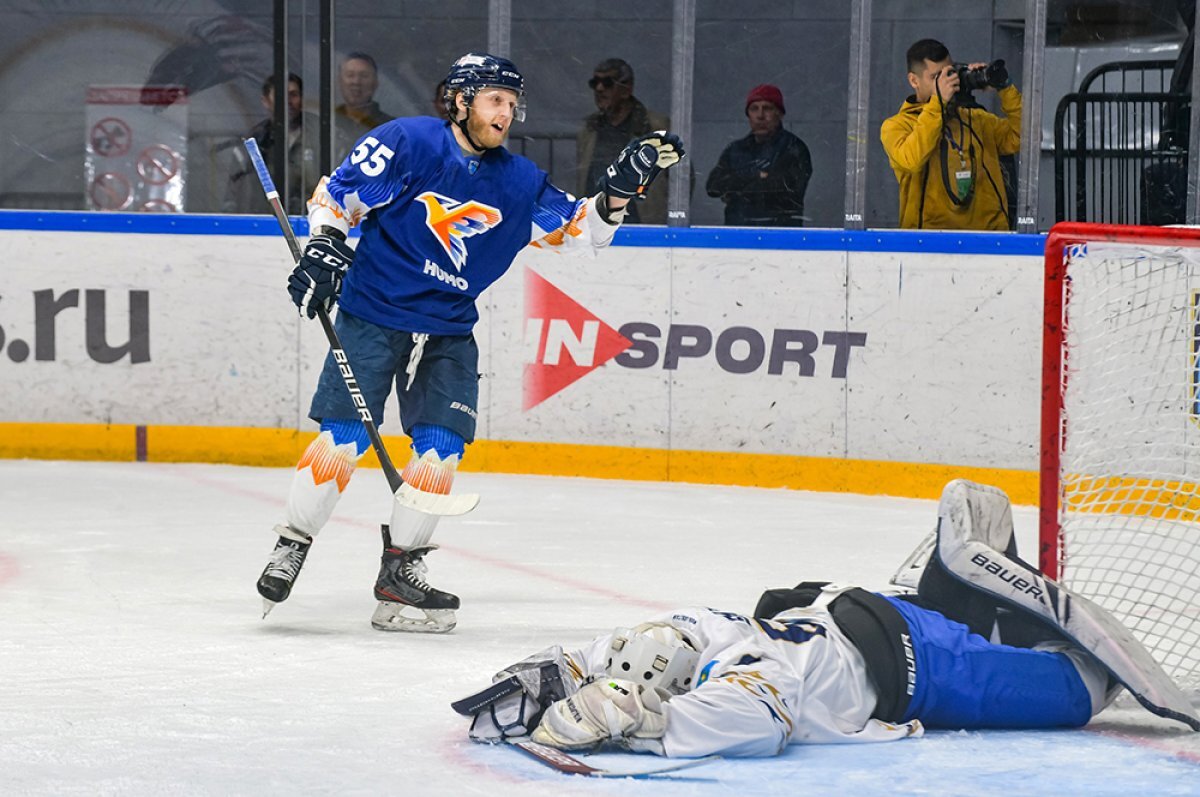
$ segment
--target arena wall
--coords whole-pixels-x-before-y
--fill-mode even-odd
[[[933,498],[948,478],[963,476],[1000,484],[1021,503],[1036,503],[1043,236],[942,233],[629,228],[597,259],[528,250],[480,302],[481,389],[478,440],[469,450],[463,469],[753,485]],[[13,212],[0,212],[0,241],[6,254],[0,293],[0,456],[12,458],[113,459],[291,465],[315,431],[306,409],[326,345],[318,324],[300,320],[283,289],[289,253],[271,218]],[[391,401],[382,428],[393,453],[407,445]]]

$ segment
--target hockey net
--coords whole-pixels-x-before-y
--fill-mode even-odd
[[[1042,398],[1040,564],[1042,571],[1109,610],[1133,631],[1167,672],[1185,689],[1200,689],[1200,230],[1061,223],[1051,230],[1046,247]]]

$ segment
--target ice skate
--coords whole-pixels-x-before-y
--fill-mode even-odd
[[[372,617],[372,625],[376,630],[427,633],[444,633],[453,629],[456,623],[455,610],[459,608],[458,596],[432,588],[424,579],[427,569],[423,556],[438,546],[428,545],[405,551],[392,545],[388,525],[383,525],[382,529],[384,549],[381,559],[381,568],[374,590],[375,596],[379,603]]]
[[[265,618],[276,604],[287,599],[311,546],[312,538],[304,533],[279,524],[274,530],[280,535],[269,561],[257,583],[257,590],[263,598],[263,617]]]

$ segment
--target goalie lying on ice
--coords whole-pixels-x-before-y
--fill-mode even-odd
[[[921,735],[923,729],[1046,728],[1083,726],[1126,685],[1148,709],[1200,729],[1194,710],[1140,645],[1101,609],[1045,579],[1016,558],[1008,500],[999,490],[959,480],[948,484],[939,507],[938,529],[904,568],[918,589],[914,594],[886,595],[816,581],[765,593],[752,616],[697,607],[682,608],[597,638],[577,651],[552,647],[496,674],[492,686],[452,704],[456,711],[472,717],[471,738],[489,743],[531,734],[535,741],[569,751],[604,745],[674,757],[778,755],[791,743],[876,742]],[[969,571],[981,550],[990,564],[1008,568],[994,583]]]

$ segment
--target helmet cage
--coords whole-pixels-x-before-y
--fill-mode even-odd
[[[647,688],[658,688],[674,694],[682,694],[692,689],[694,672],[699,662],[700,654],[696,644],[684,633],[667,622],[642,623],[633,629],[621,628],[615,629],[610,646],[606,670],[610,677],[619,677],[641,684]]]

